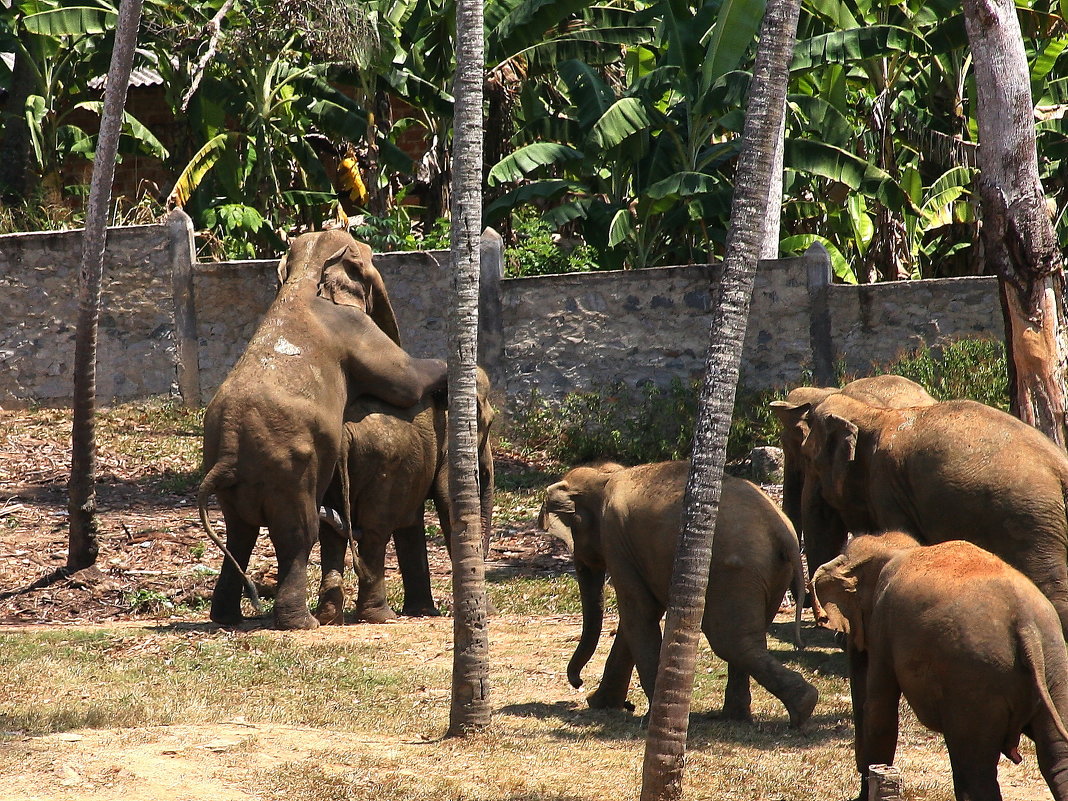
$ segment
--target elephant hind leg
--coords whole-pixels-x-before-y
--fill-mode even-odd
[[[320,625],[343,625],[345,599],[343,581],[347,539],[329,525],[320,525],[319,539],[320,543],[322,571],[318,601],[314,614]]]
[[[229,559],[223,558],[220,572],[215,584],[210,611],[210,620],[221,625],[236,625],[242,622],[241,601],[244,584],[244,580]],[[226,525],[226,547],[241,566],[242,571],[247,571],[248,564],[259,533],[259,527],[246,522],[220,498]]]
[[[724,719],[747,721],[751,719],[751,690],[749,674],[735,664],[727,663],[727,682],[724,695],[724,701],[721,715]]]
[[[1004,731],[994,721],[984,720],[981,726],[975,726],[975,719],[970,716],[958,726],[948,726],[945,735],[953,776],[955,798],[971,801],[1003,801],[997,778],[997,769],[1000,756],[1000,743],[995,738],[984,736],[985,731]]]
[[[306,500],[299,504],[296,513],[281,515],[271,521],[268,528],[278,561],[278,589],[274,609],[275,624],[279,629],[290,630],[318,628],[319,622],[308,609],[307,570],[311,549],[319,530],[318,507],[311,498]]]
[[[397,615],[389,605],[386,597],[385,580],[385,558],[386,548],[391,532],[383,532],[370,527],[365,527],[359,545],[359,555],[364,569],[360,571],[356,607],[357,618],[362,621],[372,623],[385,623],[397,619]]]
[[[715,653],[728,663],[728,694],[725,698],[724,713],[739,711],[744,700],[747,709],[748,681],[746,681],[745,694],[741,689],[741,675],[750,676],[766,689],[782,701],[788,712],[791,726],[801,727],[812,714],[818,700],[818,690],[799,674],[785,667],[767,652],[765,639],[756,643],[733,640],[725,643],[722,637],[708,636],[709,642]],[[732,670],[737,678],[732,689],[731,683]],[[764,638],[763,633],[753,633],[752,637]]]

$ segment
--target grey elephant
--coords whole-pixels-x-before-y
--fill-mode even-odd
[[[450,500],[448,484],[447,413],[445,398],[429,397],[409,409],[400,409],[370,398],[361,398],[347,407],[338,472],[323,501],[327,507],[348,510],[348,523],[357,536],[359,556],[356,618],[369,622],[384,622],[397,618],[385,599],[385,552],[392,535],[404,589],[403,615],[438,615],[431,589],[424,526],[424,502],[433,500],[447,545],[451,552]],[[347,537],[333,526],[324,525],[320,532],[323,576],[315,615],[321,624],[343,624],[344,597],[342,583]],[[476,380],[479,441],[479,483],[484,552],[488,547],[493,508],[494,470],[490,431],[494,417],[488,376],[480,367]]]
[[[908,535],[897,532],[853,538],[842,555],[816,570],[813,596],[821,624],[848,635],[857,768],[862,777],[860,799],[868,799],[867,774],[872,764],[892,764],[896,749],[899,699],[902,693],[924,726],[943,733],[952,767],[955,796],[961,801],[1001,801],[996,771],[1001,753],[1019,764],[1018,744],[1023,733],[1035,741],[1039,767],[1056,800],[1068,801],[1068,660],[1057,611],[1030,580],[997,557],[971,543],[958,540],[922,547]]]
[[[430,392],[445,386],[446,365],[440,360],[413,359],[400,348],[396,320],[380,275],[371,263],[371,250],[343,230],[305,234],[295,239],[279,266],[281,288],[245,351],[214,396],[205,413],[203,455],[205,474],[198,497],[202,525],[217,542],[205,509],[209,496],[216,494],[226,523],[226,546],[235,561],[225,560],[215,586],[210,615],[212,620],[225,625],[240,622],[241,580],[261,526],[267,526],[278,560],[278,586],[274,609],[274,623],[282,629],[305,629],[319,625],[307,608],[307,561],[319,529],[319,504],[331,479],[340,453],[344,407],[357,396],[365,393],[402,408],[412,407]]]
[[[889,408],[902,408],[933,405],[937,402],[922,386],[904,377],[893,375],[881,375],[860,379],[847,383],[841,389],[803,386],[792,390],[784,401],[772,402],[771,407],[782,425],[780,438],[784,456],[783,507],[801,539],[810,575],[820,565],[836,556],[844,545],[848,534],[841,517],[833,507],[820,501],[821,491],[819,475],[806,465],[802,453],[802,444],[808,432],[807,422],[790,411],[804,404],[814,407],[831,396],[839,394],[861,400],[871,405]]]
[[[820,479],[821,497],[814,500],[832,507],[852,533],[875,533],[888,530],[905,531],[927,545],[962,537],[997,555],[1029,577],[1052,602],[1068,632],[1068,515],[1064,504],[1068,493],[1068,457],[1045,435],[1005,412],[971,401],[948,401],[925,407],[887,410],[837,393],[813,407],[803,403],[791,412],[810,429],[803,446],[804,457]]]
[[[689,464],[678,460],[626,468],[613,462],[575,468],[547,489],[538,525],[567,544],[573,551],[583,610],[582,635],[566,671],[572,686],[581,687],[581,671],[595,650],[602,626],[605,575],[610,574],[619,606],[619,631],[607,660],[601,683],[587,701],[595,708],[634,708],[626,701],[633,667],[637,666],[640,681],[648,700],[653,696],[662,639],[660,621],[666,609],[675,548],[682,524],[682,505]],[[702,630],[713,651],[728,664],[728,676],[722,715],[733,720],[750,718],[750,675],[785,704],[794,727],[807,721],[819,697],[816,689],[797,673],[785,667],[767,652],[766,633],[788,588],[792,586],[800,602],[804,595],[804,575],[797,540],[789,521],[759,488],[744,480],[724,476],[720,514],[716,530]]]

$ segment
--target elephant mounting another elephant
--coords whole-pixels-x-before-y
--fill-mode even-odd
[[[392,536],[404,587],[403,615],[438,615],[437,606],[432,595],[424,525],[424,502],[433,500],[447,548],[451,552],[451,531],[446,427],[448,406],[442,397],[427,398],[409,409],[400,409],[364,396],[347,407],[338,471],[322,503],[345,518],[340,528],[326,523],[321,526],[322,580],[315,616],[322,625],[344,623],[343,569],[349,529],[358,544],[356,619],[369,622],[384,622],[397,618],[385,599],[385,553]],[[479,447],[479,483],[484,555],[488,548],[493,509],[494,471],[490,429],[494,418],[488,375],[480,368],[476,374]],[[335,519],[328,512],[323,519]]]
[[[241,622],[242,579],[261,526],[266,526],[278,559],[278,587],[274,609],[274,624],[285,630],[319,626],[307,607],[307,563],[319,531],[319,507],[341,454],[344,408],[359,395],[368,395],[398,407],[409,408],[446,384],[446,365],[443,361],[411,358],[399,345],[398,325],[381,277],[371,263],[371,249],[340,230],[304,234],[295,239],[279,266],[280,290],[246,349],[209,404],[204,418],[204,478],[198,497],[201,520],[208,534],[219,543],[206,513],[207,498],[216,495],[226,523],[226,548],[234,560],[224,560],[212,599],[211,620],[227,625]]]
[[[1030,580],[994,555],[970,543],[958,540],[925,547],[904,533],[891,533],[854,537],[840,556],[816,570],[813,581],[816,616],[824,626],[847,634],[854,719],[856,764],[862,780],[859,801],[868,799],[868,767],[893,762],[897,744],[899,698],[903,694],[922,724],[943,734],[951,762],[955,795],[959,801],[993,801],[1001,798],[996,772],[1001,753],[1018,764],[1021,733],[1034,740],[1040,769],[1056,801],[1068,801],[1068,658],[1057,612]]]
[[[660,622],[667,605],[674,554],[681,527],[683,495],[689,466],[687,462],[666,462],[627,468],[610,462],[575,468],[547,489],[538,526],[565,542],[573,552],[583,611],[582,636],[566,671],[573,687],[582,686],[581,671],[595,651],[601,630],[606,572],[612,579],[619,609],[619,631],[608,656],[599,688],[588,699],[591,708],[633,708],[626,699],[634,666],[648,700],[653,696],[662,639]],[[722,714],[725,718],[750,718],[750,676],[783,702],[795,727],[807,721],[818,699],[818,691],[799,674],[786,668],[767,652],[766,634],[788,588],[792,587],[798,599],[796,631],[804,592],[804,574],[796,536],[788,520],[760,489],[746,481],[725,476],[702,629],[714,653],[728,663],[728,677]]]
[[[856,534],[903,530],[927,545],[962,537],[998,556],[1030,578],[1056,607],[1063,629],[1068,633],[1068,457],[1044,434],[1005,412],[971,401],[961,400],[898,409],[873,405],[839,392],[816,403],[780,404],[778,412],[787,427],[805,430],[802,452],[806,484],[802,512],[806,534],[815,533],[808,521],[839,519],[843,530]],[[806,491],[811,476],[819,492]]]

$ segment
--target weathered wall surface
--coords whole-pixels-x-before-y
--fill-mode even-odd
[[[710,284],[716,280],[717,265],[500,280],[499,238],[486,237],[483,244],[483,330],[480,334],[481,359],[507,398],[526,398],[533,389],[549,397],[624,381],[632,386],[701,376],[709,336]],[[239,357],[278,288],[274,260],[188,265],[188,246],[175,245],[176,219],[168,225],[113,229],[109,234],[101,319],[98,391],[103,401],[172,392],[180,389],[206,402]],[[1000,337],[1002,323],[994,278],[970,278],[852,287],[828,284],[826,264],[809,257],[763,263],[758,274],[742,366],[744,383],[753,388],[789,385],[801,381],[820,353],[858,373],[924,341],[965,336]],[[0,406],[70,401],[81,232],[0,235]],[[406,348],[415,355],[444,358],[450,278],[447,253],[385,253],[374,258],[387,284]]]
[[[71,398],[82,235],[80,231],[0,235],[0,406],[38,401],[48,403]],[[97,388],[101,398],[126,398],[171,392],[175,381],[174,298],[171,276],[171,242],[164,226],[153,225],[113,229],[108,236],[99,326]]]

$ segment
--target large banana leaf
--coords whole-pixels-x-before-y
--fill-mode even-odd
[[[830,33],[797,42],[791,67],[792,72],[821,68],[828,64],[837,63],[843,64],[890,56],[894,53],[925,51],[924,41],[903,28],[887,25],[875,25]]]
[[[484,219],[487,224],[491,224],[504,216],[513,209],[525,203],[536,201],[550,201],[569,191],[581,192],[585,189],[580,185],[564,179],[546,179],[522,185],[510,191],[488,205],[484,211]]]
[[[610,149],[620,144],[629,137],[648,130],[657,120],[639,98],[625,97],[615,102],[594,125],[589,137],[603,149]]]
[[[779,242],[782,253],[801,255],[814,243],[818,242],[827,250],[834,274],[847,284],[858,284],[855,273],[844,256],[834,243],[824,237],[813,234],[803,234],[784,238]]]
[[[582,151],[564,144],[545,142],[539,142],[520,148],[496,164],[489,172],[488,183],[492,186],[505,182],[518,181],[540,168],[563,162],[580,160],[584,157]]]
[[[568,60],[559,65],[558,70],[568,89],[570,100],[578,111],[579,121],[583,131],[589,131],[605,114],[615,101],[615,93],[589,65],[575,60]]]
[[[706,91],[728,72],[737,69],[746,53],[754,42],[764,14],[766,0],[725,0],[721,6],[706,50],[702,71],[701,88]]]
[[[123,112],[123,132],[130,136],[150,154],[162,160],[168,158],[169,152],[155,135],[129,112]],[[99,115],[103,115],[103,101],[85,101],[78,104],[73,108],[88,110]]]
[[[525,0],[513,8],[495,28],[487,33],[486,48],[488,63],[497,64],[543,40],[547,31],[588,6],[592,0]]]
[[[187,204],[192,194],[219,159],[229,144],[236,140],[241,135],[231,132],[218,134],[207,142],[192,158],[179,175],[168,197],[168,205],[183,207]]]
[[[854,190],[858,190],[877,200],[892,211],[898,212],[908,209],[917,215],[919,211],[907,195],[888,173],[844,150],[818,141],[787,138],[784,148],[784,163],[787,169],[819,176],[842,183]]]
[[[53,37],[98,34],[114,29],[117,18],[116,9],[97,6],[77,6],[56,8],[26,15],[21,22],[26,30],[34,34]]]

